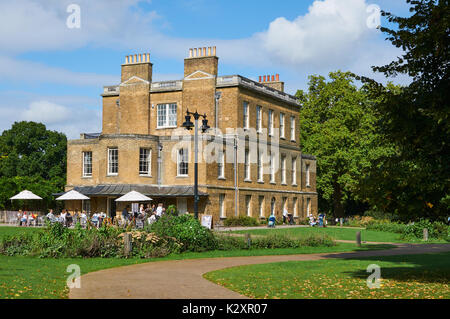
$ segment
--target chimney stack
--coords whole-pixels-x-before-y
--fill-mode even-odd
[[[284,92],[284,82],[281,82],[280,79],[279,74],[275,74],[277,75],[269,75],[259,76],[259,83],[261,83],[267,86],[283,92]]]
[[[217,76],[218,66],[218,58],[216,55],[216,47],[209,47],[189,48],[189,56],[185,60],[185,70],[184,74],[187,76],[197,71],[202,71]]]

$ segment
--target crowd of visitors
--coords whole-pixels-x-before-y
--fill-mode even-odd
[[[36,213],[19,210],[17,216],[18,225],[21,226],[25,227],[28,226],[37,226],[38,220],[38,216]]]

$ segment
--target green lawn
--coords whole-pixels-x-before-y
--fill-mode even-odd
[[[320,253],[380,249],[388,249],[394,247],[389,245],[364,245],[359,249],[353,244],[340,243],[332,247],[305,247],[297,249],[259,249],[224,251],[213,251],[198,253],[187,253],[172,255],[167,257],[155,259],[128,259],[110,258],[70,259],[66,258],[56,259],[47,259],[30,257],[4,256],[0,255],[0,298],[66,298],[68,291],[66,287],[66,279],[69,274],[66,271],[68,265],[73,264],[79,264],[82,274],[103,269],[139,263],[169,260],[246,256],[277,255],[300,254]],[[20,233],[24,231],[36,231],[37,229],[29,228],[7,227],[0,227],[0,237],[13,234]]]
[[[450,252],[446,253],[350,259],[334,259],[314,261],[299,261],[234,267],[205,274],[205,278],[225,287],[252,298],[263,299],[316,299],[320,298],[341,299],[432,299],[450,299]],[[370,274],[366,271],[369,264],[378,264],[381,268],[381,287],[369,289],[366,282],[367,278]]]
[[[361,237],[362,241],[375,242],[385,242],[400,243],[404,242],[425,243],[425,242],[421,240],[413,241],[400,240],[400,234],[380,231],[368,230],[357,228],[352,228],[328,227],[324,228],[308,227],[294,227],[292,228],[265,228],[240,231],[234,231],[237,233],[248,233],[256,235],[266,235],[275,233],[287,235],[291,237],[299,237],[314,233],[324,233],[329,235],[333,238],[339,240],[349,240],[356,241],[356,232],[361,231]],[[440,240],[430,240],[426,243],[446,243],[446,241]]]

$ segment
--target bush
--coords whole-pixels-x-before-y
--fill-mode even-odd
[[[420,239],[423,238],[423,229],[426,228],[428,229],[428,234],[429,238],[442,239],[446,240],[450,240],[449,233],[450,227],[441,222],[431,222],[426,219],[422,219],[417,222],[411,223],[405,226],[404,232],[402,234],[401,238],[405,239],[412,238],[416,238]]]
[[[344,223],[345,226],[356,227],[366,227],[370,222],[374,221],[374,218],[369,216],[359,216],[357,215],[346,219]]]
[[[189,215],[173,216],[165,214],[158,221],[147,227],[147,230],[154,233],[159,236],[166,237],[173,237],[183,244],[182,251],[203,251],[216,249],[217,243],[211,231],[207,228],[202,226],[199,221]]]
[[[263,237],[253,237],[251,243],[251,248],[256,249],[265,249],[288,248],[297,248],[311,246],[315,247],[318,246],[334,246],[335,244],[331,237],[326,235],[314,234],[309,235],[302,238],[294,239],[285,235],[275,234],[271,234]],[[248,244],[244,237],[231,236],[223,234],[216,234],[219,250],[225,250],[248,249]]]
[[[259,224],[258,219],[247,216],[239,216],[237,217],[233,217],[227,218],[224,222],[224,226],[228,227],[243,226],[247,227],[254,226],[258,226]]]
[[[392,222],[388,220],[374,220],[369,223],[366,227],[366,229],[371,230],[382,231],[389,232],[398,233],[402,234],[405,230],[407,225],[397,222]]]

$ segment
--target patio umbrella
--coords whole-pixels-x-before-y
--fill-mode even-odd
[[[90,198],[82,194],[75,190],[71,190],[69,191],[57,198],[55,199],[58,200],[81,200],[82,204],[81,209],[82,212],[83,210],[83,201],[85,200],[89,200]]]
[[[26,190],[25,190],[10,198],[12,200],[42,200],[42,198],[36,195],[30,191]]]
[[[42,198],[36,195],[30,191],[26,190],[25,190],[10,198],[11,202],[13,200],[42,200]]]
[[[136,191],[132,191],[130,192],[115,200],[115,201],[122,202],[136,202],[151,201],[152,199]]]

